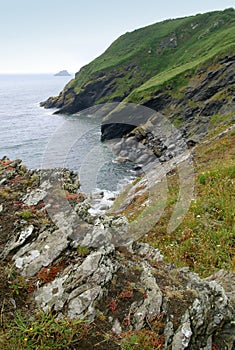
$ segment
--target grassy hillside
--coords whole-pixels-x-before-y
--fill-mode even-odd
[[[65,88],[59,97],[51,98],[45,103],[46,107],[62,108],[64,112],[73,113],[99,103],[123,100],[126,97],[128,101],[141,103],[147,100],[149,95],[157,88],[183,73],[212,60],[216,56],[234,53],[235,49],[235,9],[207,13],[194,16],[176,19],[171,19],[145,27],[123,35],[119,38],[100,56],[80,70],[75,77]]]
[[[230,46],[235,46],[235,31],[230,29],[235,27],[235,11],[231,9],[220,12],[206,13],[206,14],[172,20],[167,20],[135,31],[131,33],[127,33],[116,40],[103,54],[81,70],[81,73],[77,73],[76,77],[71,86],[78,88],[91,79],[88,74],[94,74],[129,64],[136,65],[136,75],[138,80],[138,70],[143,74],[155,77],[148,82],[142,86],[145,88],[159,83],[157,78],[161,73],[166,71],[168,76],[169,68],[172,73],[175,69],[175,74],[179,74],[176,68],[182,66],[180,71],[188,69],[198,62],[200,63],[219,52]],[[133,76],[131,81],[135,80]]]

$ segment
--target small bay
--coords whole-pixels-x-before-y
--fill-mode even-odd
[[[38,169],[42,167],[45,159],[48,155],[48,145],[53,138],[56,138],[58,131],[62,129],[64,125],[74,125],[76,122],[76,128],[80,131],[78,136],[74,142],[66,157],[62,156],[57,146],[62,140],[57,140],[54,145],[53,154],[48,156],[53,157],[53,162],[52,166],[65,166],[80,173],[83,181],[81,189],[88,193],[93,191],[97,188],[109,191],[118,191],[119,185],[132,177],[128,165],[115,163],[112,161],[114,157],[107,145],[100,142],[100,128],[99,123],[96,119],[85,116],[80,117],[63,115],[53,115],[54,110],[47,110],[40,107],[39,103],[51,96],[57,95],[72,77],[56,77],[51,74],[29,75],[0,75],[0,158],[6,156],[12,159],[22,159],[26,166],[33,169]],[[70,138],[70,135],[66,132],[64,137]]]

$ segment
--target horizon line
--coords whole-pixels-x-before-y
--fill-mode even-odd
[[[30,75],[34,74],[35,75],[46,74],[50,74],[54,75],[58,73],[58,71],[56,72],[0,72],[0,75]],[[76,73],[76,72],[67,72],[71,75],[77,74]]]

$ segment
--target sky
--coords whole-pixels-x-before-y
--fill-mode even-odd
[[[165,19],[181,17],[217,10],[222,10],[229,7],[235,7],[235,0],[180,0],[176,1],[170,0],[120,0],[116,1],[104,0],[23,0],[0,0],[0,73],[55,73],[66,68],[71,73],[75,73],[83,66],[101,54],[116,39],[121,35],[127,32]]]

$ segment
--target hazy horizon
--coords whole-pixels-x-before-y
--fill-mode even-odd
[[[68,0],[65,4],[64,0],[44,0],[32,2],[31,0],[10,0],[6,2],[0,1],[0,35],[1,41],[0,74],[54,74],[62,70],[66,70],[73,75],[83,66],[101,54],[109,47],[111,43],[121,35],[134,30],[166,19],[183,17],[211,11],[223,10],[229,7],[234,7],[234,0],[223,0],[223,4],[218,0],[213,1],[207,0],[200,0],[195,3],[190,3],[185,0],[179,0],[176,4],[169,0],[165,0],[163,3],[157,0],[145,0],[144,4],[139,0],[134,3],[127,0],[120,0],[118,4],[112,4],[107,0],[101,0],[94,4],[87,2],[81,2],[77,0]]]

